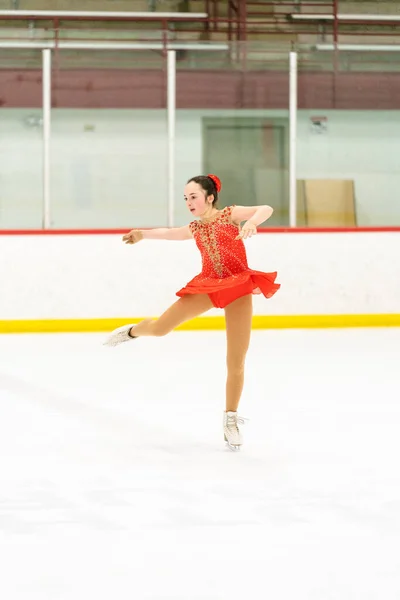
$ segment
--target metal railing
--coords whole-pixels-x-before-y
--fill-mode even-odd
[[[12,10],[0,11],[0,24],[3,42],[7,41],[7,27],[14,26],[13,38],[8,40],[15,42],[16,28],[20,35],[20,40],[33,41],[39,29],[46,32],[47,39],[57,44],[67,32],[70,42],[76,41],[71,35],[71,29],[81,29],[78,41],[83,42],[82,31],[88,30],[88,41],[92,40],[94,31],[98,37],[97,41],[108,41],[111,27],[117,38],[123,30],[125,37],[128,31],[133,39],[124,39],[125,43],[153,41],[148,39],[149,30],[143,29],[148,24],[154,38],[155,30],[165,45],[172,39],[179,41],[198,36],[203,41],[242,41],[258,39],[288,39],[294,48],[306,36],[309,43],[320,44],[325,42],[333,44],[338,50],[341,42],[348,43],[348,36],[352,37],[352,42],[359,44],[368,37],[400,38],[400,14],[347,14],[338,11],[338,0],[316,1],[317,2],[293,0],[254,2],[247,0],[206,0],[206,12],[148,12],[30,11]]]
[[[365,14],[361,12],[352,14],[339,11],[339,0],[314,1],[289,0],[256,2],[248,0],[228,0],[228,8],[227,15],[222,15],[227,2],[219,0],[207,0],[207,11],[209,15],[206,25],[207,32],[226,32],[228,40],[240,40],[244,41],[251,36],[265,34],[271,37],[278,34],[289,37],[295,35],[315,35],[317,38],[331,36],[334,44],[338,45],[340,41],[340,36],[350,34],[355,38],[363,38],[371,36],[400,36],[400,17],[399,13],[387,14],[380,12],[373,14]]]

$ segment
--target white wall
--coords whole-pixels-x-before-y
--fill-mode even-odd
[[[101,228],[166,225],[167,220],[167,131],[166,110],[74,110],[54,109],[52,120],[52,227],[97,227]],[[299,111],[298,130],[298,178],[349,178],[355,180],[359,225],[400,224],[400,116],[398,111],[322,111],[328,118],[328,131],[323,136],[311,133],[309,117],[321,111]],[[41,128],[30,127],[25,123],[28,115],[40,116],[40,111],[21,109],[0,109],[0,228],[41,227],[42,188],[41,181],[42,159]],[[188,178],[202,171],[202,116],[288,116],[286,111],[218,111],[182,110],[177,113],[176,191],[176,224],[188,222],[181,191]]]
[[[24,319],[111,318],[157,316],[176,300],[175,292],[201,270],[200,256],[194,242],[144,241],[135,246],[125,246],[119,235],[40,235],[16,236],[0,235],[0,320]],[[278,270],[278,280],[283,286],[272,299],[254,297],[255,314],[266,315],[394,314],[400,313],[400,233],[361,233],[281,233],[261,234],[246,242],[250,267],[266,271]],[[215,309],[212,314],[222,314]]]

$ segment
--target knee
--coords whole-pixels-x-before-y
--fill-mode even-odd
[[[235,375],[242,375],[244,371],[245,367],[245,356],[241,356],[229,357],[228,355],[227,360],[227,367],[228,373]]]

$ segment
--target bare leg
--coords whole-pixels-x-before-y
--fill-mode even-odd
[[[252,321],[252,295],[246,295],[229,304],[225,309],[227,344],[227,371],[226,394],[226,411],[237,411],[243,388],[244,382],[244,372],[245,360],[250,341]]]
[[[184,322],[189,320],[207,311],[213,307],[211,300],[207,294],[196,294],[185,296],[179,299],[156,320],[148,319],[142,321],[131,329],[131,335],[136,337],[145,336],[164,336]]]

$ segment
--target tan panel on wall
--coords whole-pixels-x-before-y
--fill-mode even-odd
[[[354,182],[351,180],[299,180],[297,185],[298,193],[298,226],[304,224],[310,227],[347,227],[356,226]]]
[[[297,216],[296,218],[297,222],[297,226],[301,227],[307,225],[306,210],[305,186],[305,180],[297,180]]]

